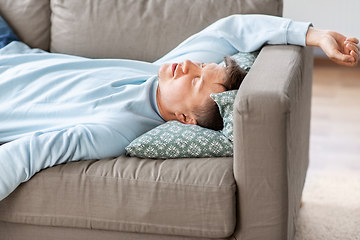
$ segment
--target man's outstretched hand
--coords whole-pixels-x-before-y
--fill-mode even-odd
[[[306,46],[316,46],[321,48],[330,59],[337,63],[341,65],[351,66],[355,66],[358,64],[359,54],[359,40],[355,38],[348,38],[339,33],[332,31],[321,30],[316,28],[310,27],[307,33],[306,38]]]

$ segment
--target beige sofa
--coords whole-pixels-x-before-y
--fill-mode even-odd
[[[310,106],[312,75],[312,49],[295,46],[265,46],[261,52],[239,91],[235,103],[235,128],[234,157],[189,159],[157,160],[134,158],[123,156],[117,158],[67,163],[41,171],[0,203],[0,240],[79,239],[190,239],[255,239],[268,240],[293,239],[308,162]],[[220,18],[236,13],[257,13],[282,15],[282,0],[85,0],[0,0],[0,13],[22,40],[32,47],[37,47],[45,50],[94,58],[125,58],[152,61],[156,60],[189,36]]]

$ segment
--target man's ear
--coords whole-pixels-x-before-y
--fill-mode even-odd
[[[190,124],[197,125],[197,123],[196,119],[192,116],[188,116],[184,114],[180,113],[175,113],[176,118],[182,123],[186,124]]]

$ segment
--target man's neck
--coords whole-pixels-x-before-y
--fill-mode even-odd
[[[166,110],[166,109],[162,101],[159,86],[157,87],[156,98],[157,104],[161,117],[166,121],[177,120],[176,116],[170,112]]]

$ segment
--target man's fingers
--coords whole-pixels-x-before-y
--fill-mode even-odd
[[[349,38],[350,37],[346,38],[345,42],[346,41],[353,42],[356,44],[360,43],[358,42],[360,41],[356,38],[353,37]]]
[[[335,51],[333,51],[330,57],[330,59],[339,64],[349,66],[353,66],[353,64],[357,62],[357,58],[354,57],[357,56],[353,54],[357,54],[353,51],[352,51],[353,53],[350,52],[350,54],[344,54],[337,50]]]
[[[355,61],[354,57],[353,57],[350,55],[344,55],[340,58],[339,59],[340,61],[345,62],[354,62]]]
[[[352,42],[347,41],[345,42],[347,47],[348,47],[352,50],[356,51],[360,51],[360,46]]]
[[[355,58],[356,61],[359,57],[359,53],[354,51],[351,51],[350,55]]]
[[[333,61],[340,65],[347,66],[356,66],[358,62],[359,61],[345,62],[337,60],[335,60]]]
[[[358,64],[358,60],[359,56],[355,51],[351,51],[349,55],[342,54],[342,57],[334,61],[342,65],[349,66],[354,66]]]
[[[348,43],[347,42],[346,47],[349,51],[350,52],[348,53],[353,52],[358,56],[359,52],[359,46],[352,43]]]

